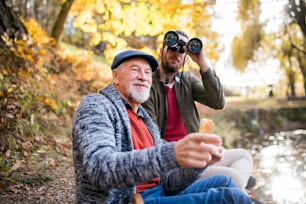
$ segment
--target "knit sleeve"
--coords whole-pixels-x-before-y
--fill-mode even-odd
[[[147,182],[178,166],[174,154],[173,145],[169,144],[159,145],[142,150],[132,150],[132,145],[129,126],[129,120],[124,107],[115,107],[112,102],[100,96],[93,95],[84,99],[80,105],[75,115],[73,133],[73,144],[74,158],[77,170],[76,176],[83,177],[82,179],[88,180],[93,185],[99,189],[122,188],[134,186],[135,184]]]

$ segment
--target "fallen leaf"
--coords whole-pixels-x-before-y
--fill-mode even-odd
[[[15,164],[12,166],[9,172],[10,173],[18,169],[21,165],[21,161],[20,160],[16,160]]]

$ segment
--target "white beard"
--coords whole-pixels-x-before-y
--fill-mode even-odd
[[[142,103],[146,101],[149,97],[150,93],[150,88],[142,88],[141,91],[136,90],[134,87],[135,86],[130,85],[129,88],[129,92],[128,97],[133,100],[141,104]]]

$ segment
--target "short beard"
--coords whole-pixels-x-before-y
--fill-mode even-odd
[[[147,100],[148,100],[150,93],[150,88],[146,89],[148,90],[136,91],[132,85],[130,85],[129,88],[128,94],[128,98],[141,104],[142,103],[143,103]]]
[[[162,67],[165,72],[165,73],[172,74],[178,72],[178,70],[181,68],[176,69],[175,67],[171,67],[167,61],[162,58],[161,61]]]

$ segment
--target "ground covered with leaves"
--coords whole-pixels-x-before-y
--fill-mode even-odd
[[[10,176],[11,177],[1,184],[7,186],[0,191],[0,204],[15,204],[20,203],[25,204],[48,203],[52,204],[63,203],[75,203],[75,185],[73,165],[71,153],[71,142],[67,139],[58,139],[55,141],[56,145],[52,150],[46,150],[46,148],[42,148],[33,153],[26,160],[18,160],[11,169]]]

